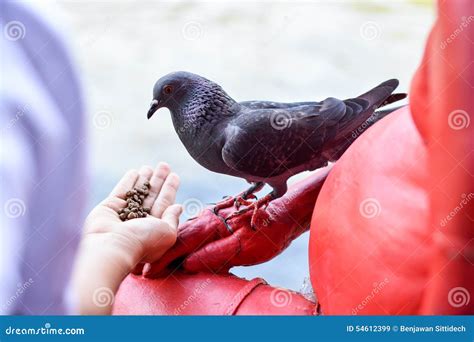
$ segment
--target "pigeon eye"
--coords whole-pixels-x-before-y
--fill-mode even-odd
[[[164,86],[163,90],[164,94],[167,94],[168,95],[172,93],[173,89],[174,88],[170,85],[165,85],[167,86]]]

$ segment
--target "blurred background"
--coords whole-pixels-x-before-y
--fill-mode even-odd
[[[176,135],[168,111],[162,108],[149,122],[146,117],[154,82],[163,75],[172,71],[183,70],[194,72],[217,82],[236,100],[306,101],[323,99],[329,96],[344,98],[356,96],[387,79],[396,77],[401,81],[399,91],[408,91],[412,74],[420,61],[424,42],[434,15],[431,1],[399,1],[237,2],[166,2],[147,1],[52,1],[36,4],[61,29],[79,69],[86,101],[91,183],[88,210],[105,197],[125,170],[145,164],[153,165],[160,160],[167,161],[183,180],[178,201],[185,204],[185,219],[195,214],[207,204],[243,190],[247,185],[244,181],[212,173],[201,167],[189,156]],[[233,273],[249,278],[262,276],[272,285],[300,290],[308,273],[307,249],[308,237],[307,232],[293,243],[282,255],[262,265],[234,268]]]

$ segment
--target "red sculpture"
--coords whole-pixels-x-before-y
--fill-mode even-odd
[[[410,115],[409,108],[405,107],[394,113],[373,127],[351,146],[333,168],[318,198],[313,217],[310,239],[310,271],[312,283],[324,314],[415,314],[420,307],[432,251],[428,242],[431,230],[428,221],[428,195],[426,190],[427,166],[426,149]]]
[[[474,113],[474,68],[472,44],[474,37],[473,1],[439,1],[439,16],[429,38],[423,61],[414,78],[410,95],[410,107],[403,108],[377,123],[355,141],[333,168],[325,181],[329,169],[322,170],[292,187],[284,197],[271,203],[266,210],[260,209],[255,232],[250,227],[250,212],[231,221],[228,227],[209,210],[181,226],[177,244],[158,264],[145,266],[144,275],[155,279],[148,279],[142,276],[129,276],[122,285],[116,298],[114,314],[317,314],[474,314],[474,236],[474,125],[470,121]],[[247,281],[225,274],[231,266],[261,263],[274,257],[307,228],[311,213],[310,262],[311,279],[319,304],[313,303],[294,293],[269,287],[260,280]],[[282,302],[278,291],[289,293]],[[225,216],[230,214],[231,209],[218,213]],[[174,271],[181,262],[182,270]],[[206,290],[197,290],[205,284]]]
[[[316,199],[330,169],[329,167],[318,171],[313,175],[293,185],[284,196],[271,202],[266,209],[261,209],[257,212],[256,221],[257,230],[251,227],[251,219],[254,211],[249,211],[226,222],[223,221],[237,209],[232,207],[223,209],[216,215],[211,208],[205,210],[197,217],[182,224],[179,228],[177,241],[173,248],[164,255],[159,262],[153,265],[146,265],[143,272],[146,277],[154,277],[168,273],[176,269],[175,260],[182,261],[182,270],[190,272],[202,272],[225,273],[233,266],[252,265],[270,260],[281,252],[296,238],[308,229]]]
[[[225,223],[224,219],[236,209],[229,208],[220,210],[218,217],[211,208],[203,211],[198,217],[184,223],[179,229],[178,239],[174,247],[163,256],[158,264],[144,266],[144,277],[130,275],[121,286],[114,305],[114,314],[166,314],[195,315],[252,314],[285,315],[308,315],[317,314],[318,304],[306,299],[300,294],[284,289],[269,287],[263,279],[244,280],[228,274],[228,268],[237,265],[256,264],[269,260],[281,252],[297,237],[308,229],[316,199],[330,169],[328,167],[293,185],[284,196],[270,203],[265,211],[261,209],[257,218],[257,230],[253,230],[250,223],[253,213],[249,211]],[[180,261],[182,269],[177,270],[176,260]],[[201,272],[196,274],[186,274],[182,272]],[[154,276],[157,279],[146,279]]]
[[[312,315],[317,314],[317,306],[312,302],[304,298],[301,294],[284,289],[274,288],[266,284],[264,280],[257,278],[249,281],[230,275],[218,275],[211,273],[185,274],[179,271],[166,277],[155,279],[148,279],[131,275],[122,284],[118,295],[115,299],[114,308],[114,314],[133,315],[268,315]]]

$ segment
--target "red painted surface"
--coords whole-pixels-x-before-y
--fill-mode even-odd
[[[310,271],[312,283],[324,314],[406,314],[415,313],[420,304],[430,261],[428,217],[428,197],[423,183],[427,176],[426,161],[426,150],[407,107],[385,118],[371,128],[351,146],[333,168],[317,200],[310,234]]]
[[[261,279],[255,279],[250,281],[229,275],[217,275],[210,273],[200,273],[192,275],[175,272],[172,276],[156,279],[148,279],[130,275],[122,284],[115,301],[113,314],[118,315],[251,315],[313,315],[316,309],[315,304],[307,300],[297,293],[282,289],[276,289],[269,286]]]
[[[228,268],[234,265],[260,263],[270,259],[285,249],[295,238],[308,229],[316,199],[330,168],[326,168],[293,185],[284,197],[270,203],[265,212],[261,212],[257,221],[258,231],[250,229],[251,212],[246,213],[229,222],[229,226],[235,233],[231,234],[224,224],[221,218],[206,209],[195,219],[180,225],[177,243],[157,264],[145,267],[145,273],[148,278],[130,275],[125,279],[116,296],[113,314],[154,314],[167,315],[180,314],[184,315],[225,314],[311,315],[317,310],[314,303],[293,292],[268,286],[262,281],[240,279],[227,273]],[[188,256],[184,263],[184,269],[189,272],[203,270],[207,273],[186,274],[181,271],[175,272],[176,266],[170,266],[169,262],[182,256]],[[231,208],[218,213],[225,217],[233,212]]]
[[[186,222],[179,227],[177,243],[156,264],[145,267],[145,276],[150,277],[162,276],[177,268],[169,263],[175,259],[185,257],[183,264],[183,269],[190,272],[203,272],[226,273],[230,267],[238,265],[252,265],[264,262],[271,259],[280,253],[297,237],[309,229],[312,212],[319,192],[330,169],[328,167],[291,186],[288,192],[282,197],[270,203],[266,209],[260,209],[256,221],[257,229],[253,230],[250,225],[252,210],[228,221],[229,229],[225,226],[223,219],[234,212],[235,208],[222,209],[217,217],[211,210],[205,210],[196,218]]]
[[[474,199],[469,201],[445,224],[441,223],[464,199],[474,193],[474,62],[474,23],[472,19],[474,2],[467,0],[454,1],[440,1],[438,18],[430,36],[421,65],[413,80],[410,97],[411,105],[381,120],[359,138],[336,164],[323,186],[324,174],[315,175],[292,188],[285,197],[269,204],[274,216],[261,231],[253,232],[249,226],[251,212],[230,222],[235,234],[229,232],[218,217],[206,212],[197,219],[181,226],[177,244],[160,263],[145,269],[148,276],[161,276],[157,279],[129,276],[123,283],[116,297],[114,314],[313,314],[315,305],[294,292],[283,306],[281,292],[256,280],[250,282],[225,274],[232,265],[261,263],[280,253],[292,240],[306,229],[316,198],[317,202],[312,218],[309,256],[312,282],[324,314],[474,314]],[[189,271],[218,271],[224,273],[216,276],[211,272],[194,274],[174,273],[170,276],[169,262],[178,257],[186,257],[184,267]],[[460,288],[470,297],[461,304],[451,291]],[[460,32],[463,20],[471,20]]]
[[[429,222],[433,229],[431,240],[436,252],[430,264],[430,285],[425,293],[421,314],[474,314],[474,71],[474,2],[470,0],[458,0],[456,1],[439,1],[437,22],[430,35],[421,65],[412,82],[411,102],[414,119],[428,147],[429,190],[431,208]],[[450,215],[450,221],[442,223]]]
[[[413,80],[410,96],[410,108],[416,127],[412,123],[408,110],[393,115],[376,124],[350,147],[330,174],[318,198],[311,229],[310,257],[312,281],[325,314],[359,313],[364,314],[474,314],[474,198],[474,123],[474,51],[472,47],[474,40],[474,2],[467,0],[454,1],[440,1],[438,8],[439,16],[429,38],[421,65]],[[358,207],[364,203],[378,204],[380,213],[371,219],[362,216]],[[379,283],[388,280],[381,290]],[[444,220],[456,210],[448,222]],[[369,198],[374,198],[373,202],[363,202]]]

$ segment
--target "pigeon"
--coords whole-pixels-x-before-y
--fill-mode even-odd
[[[381,107],[404,98],[406,94],[393,94],[399,83],[395,78],[384,82],[360,96],[344,100],[331,97],[319,102],[314,101],[287,103],[267,101],[250,101],[238,102],[226,93],[220,85],[199,75],[179,70],[163,76],[154,84],[153,97],[147,116],[149,120],[158,109],[164,107],[169,109],[174,127],[181,141],[191,156],[202,166],[213,172],[242,178],[253,185],[236,198],[224,200],[216,205],[215,212],[233,204],[253,206],[254,210],[285,194],[287,190],[287,180],[292,176],[301,172],[315,170],[337,160],[352,142],[369,126],[392,111],[375,111]],[[254,193],[262,189],[266,183],[273,189],[268,195],[249,203],[250,198],[256,199]]]

